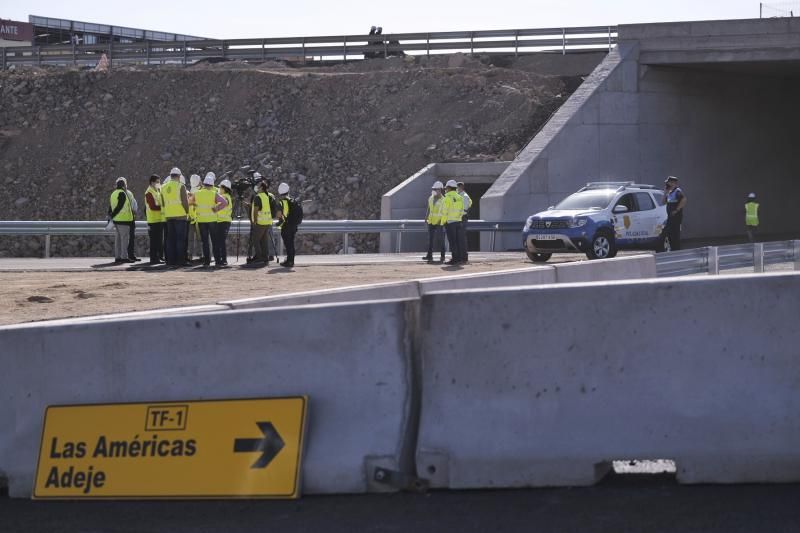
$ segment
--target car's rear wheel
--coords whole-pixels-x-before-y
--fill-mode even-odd
[[[537,263],[544,262],[548,261],[551,257],[553,253],[541,253],[526,251],[528,258],[532,261]]]
[[[614,238],[606,232],[598,232],[592,239],[586,254],[589,259],[602,259],[611,258],[615,256],[617,252]]]

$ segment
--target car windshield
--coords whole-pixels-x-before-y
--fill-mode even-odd
[[[577,193],[570,196],[565,199],[554,208],[561,210],[577,210],[602,209],[607,208],[617,191],[611,189],[596,190]]]

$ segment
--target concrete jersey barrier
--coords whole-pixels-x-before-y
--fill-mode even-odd
[[[47,405],[118,402],[267,397],[308,394],[310,398],[307,446],[303,471],[304,493],[364,492],[371,486],[370,469],[376,465],[400,470],[402,456],[413,457],[407,442],[411,404],[411,367],[406,331],[409,302],[396,301],[326,307],[317,306],[138,319],[126,319],[54,325],[44,323],[0,328],[0,389],[3,399],[0,409],[0,471],[7,475],[11,497],[30,496],[44,412]]]
[[[594,484],[607,470],[610,461],[621,459],[673,459],[680,483],[800,482],[800,367],[797,363],[798,331],[795,324],[800,312],[800,273],[716,278],[580,284],[430,294],[421,299],[422,404],[417,453],[417,471],[435,486],[456,489]],[[453,309],[459,309],[458,321],[449,321]]]

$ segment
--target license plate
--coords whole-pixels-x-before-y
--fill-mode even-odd
[[[535,234],[530,236],[532,239],[537,240],[556,240],[560,238],[558,235],[546,234]]]

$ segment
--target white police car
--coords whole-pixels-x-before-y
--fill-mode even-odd
[[[669,250],[669,243],[664,232],[667,216],[663,192],[654,186],[638,184],[631,182],[591,182],[553,207],[529,217],[523,230],[523,244],[529,258],[535,262],[546,262],[553,253],[582,252],[590,259],[613,258],[619,249],[630,249],[641,248],[659,251]]]

